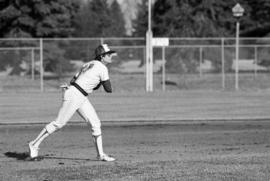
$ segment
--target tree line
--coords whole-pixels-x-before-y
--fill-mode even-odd
[[[66,37],[122,37],[126,35],[124,16],[117,0],[108,1],[106,0],[91,0],[87,1],[71,0],[4,0],[0,2],[0,37],[5,38],[23,37],[28,38],[32,37],[37,38],[41,37],[45,38]],[[236,0],[229,0],[225,1],[217,0],[155,0],[152,6],[152,28],[154,36],[177,37],[230,37],[235,35],[235,19],[232,14],[232,7],[236,4]],[[251,37],[262,37],[269,36],[270,28],[270,1],[266,0],[239,0],[238,2],[244,7],[245,11],[244,16],[240,19],[241,23],[241,32],[240,36]],[[54,44],[49,42],[44,46],[48,47],[45,53],[45,69],[56,72],[70,71],[70,66],[66,63],[66,59],[75,58],[77,57],[69,51],[63,51],[64,43]],[[144,37],[148,26],[148,0],[142,0],[137,7],[137,18],[132,21],[134,30],[132,37]],[[10,66],[14,67],[14,73],[19,72],[18,65],[22,60],[9,52],[5,52],[0,60],[0,70]],[[179,62],[171,62],[171,67],[183,67],[188,65],[191,61],[185,63]],[[186,59],[194,59],[194,52],[184,57]],[[175,57],[177,53],[172,53],[172,59],[180,59]],[[87,57],[87,52],[80,52],[83,56]],[[6,43],[1,45],[7,47]]]
[[[122,37],[126,35],[124,15],[117,0],[90,0],[86,1],[74,0],[2,0],[0,3],[0,37]],[[235,24],[236,18],[233,17],[232,8],[238,1],[246,11],[241,19],[241,36],[248,37],[261,37],[268,36],[270,29],[270,1],[266,0],[229,0],[225,1],[217,0],[155,0],[152,6],[152,26],[154,36],[179,37],[220,37],[233,36],[235,31]],[[144,37],[148,26],[148,0],[142,0],[137,6],[137,18],[133,20],[134,33],[130,36],[139,37]]]
[[[220,0],[156,0],[152,8],[153,13],[152,20],[153,36],[178,37],[230,37],[235,35],[235,25],[236,19],[233,15],[232,8],[239,2],[245,11],[244,14],[240,19],[241,25],[240,30],[241,28],[240,35],[243,37],[262,37],[269,36],[270,30],[270,0],[228,0],[224,1]],[[138,18],[133,21],[135,31],[133,36],[144,36],[147,29],[148,3],[147,1],[143,1],[139,6]]]
[[[39,0],[4,0],[0,2],[0,37],[33,37],[37,38],[40,37],[46,38],[61,37],[93,37],[116,36],[123,36],[125,32],[124,21],[120,6],[116,0],[113,0],[112,3],[108,4],[107,0],[93,0],[89,1],[69,0],[45,0],[47,1]]]

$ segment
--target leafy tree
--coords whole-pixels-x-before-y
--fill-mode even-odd
[[[6,0],[1,2],[0,15],[0,36],[3,37],[63,37],[68,36],[72,33],[73,29],[71,25],[71,21],[76,12],[78,5],[74,0],[48,0],[44,1],[40,0]]]
[[[108,32],[107,30],[112,24],[111,18],[110,15],[110,10],[106,0],[94,0],[87,2],[84,6],[80,7],[82,8],[78,15],[77,16],[75,21],[76,25],[76,31],[75,36],[80,37],[104,37],[108,36]]]
[[[126,31],[125,26],[124,16],[120,7],[117,1],[113,0],[110,4],[107,0],[93,0],[85,3],[82,7],[75,20],[75,25],[76,29],[75,36],[78,37],[121,37],[125,36]],[[85,42],[83,49],[82,47],[82,43],[76,42],[77,47],[73,47],[79,58],[78,59],[88,60],[94,58],[92,55],[92,50],[101,42],[97,41],[93,41],[89,42]],[[120,41],[113,40],[113,45],[122,44],[122,42]],[[108,40],[104,43],[110,43]],[[118,61],[113,63],[119,63]],[[72,55],[71,51],[69,54]],[[118,54],[121,55],[121,53]]]
[[[267,0],[258,0],[256,1],[249,0],[241,2],[241,5],[244,4],[245,12],[244,16],[241,18],[245,20],[244,22],[242,19],[241,23],[242,31],[240,32],[241,36],[250,37],[260,37],[269,36],[270,28],[270,16],[268,12],[270,11],[270,2]]]
[[[44,1],[40,0],[5,0],[0,2],[0,37],[21,37],[25,38],[34,37],[65,37],[70,36],[74,29],[72,26],[72,20],[78,8],[78,3],[74,0],[48,0]],[[24,43],[13,42],[7,46],[38,46],[37,45],[24,41]],[[18,59],[16,63],[12,63],[13,70],[19,70],[16,72],[20,74],[19,67],[23,59],[24,58]],[[0,60],[1,68],[11,64],[12,60],[8,58],[8,62]],[[52,58],[50,62],[53,66],[54,62],[53,61],[58,58],[63,59],[64,57],[55,56],[57,57]],[[50,59],[46,56],[44,56],[45,61]],[[16,53],[18,57],[20,52],[16,51]],[[49,44],[48,47],[53,46],[52,44]],[[8,44],[2,45],[2,46],[6,46]],[[64,62],[60,62],[64,64]]]
[[[147,1],[143,1],[139,4],[138,5],[138,9],[137,18],[132,21],[132,22],[134,29],[133,36],[136,37],[142,37],[146,36],[146,34],[148,27],[148,3]]]
[[[233,19],[231,9],[233,6],[232,1],[199,0],[184,0],[180,1],[174,0],[157,0],[154,5],[153,10],[153,32],[155,36],[195,37],[209,37],[224,36],[228,36],[233,26]]]
[[[94,33],[93,28],[91,27],[96,26],[93,22],[93,20],[90,3],[89,2],[82,6],[81,6],[79,11],[75,18],[74,23],[75,29],[74,36],[77,37],[92,37]]]
[[[93,1],[88,1],[83,4],[80,8],[80,10],[76,16],[74,22],[75,31],[74,34],[75,37],[95,37],[93,38],[106,36],[107,30],[110,26],[111,24],[111,20],[109,14],[109,10],[110,10],[106,0],[91,0]],[[86,61],[93,58],[92,51],[90,53],[90,50],[94,50],[94,48],[101,42],[97,41],[84,41],[82,42],[74,42],[72,48],[73,49],[68,52],[67,51],[68,56],[75,58],[78,60],[82,60]]]
[[[113,0],[113,1],[110,7],[110,13],[111,21],[112,21],[111,26],[108,30],[109,32],[105,34],[111,35],[109,36],[113,37],[125,36],[126,31],[125,26],[124,16],[120,7],[119,2],[118,4],[117,0]]]
[[[237,3],[231,0],[227,1],[205,0],[156,0],[152,8],[152,28],[154,36],[181,37],[210,37],[227,36],[231,36],[235,34],[235,19],[232,14],[232,7]],[[135,30],[133,36],[144,36],[147,30],[148,22],[148,1],[142,1],[142,3],[138,5],[138,16],[133,22]],[[251,9],[249,4],[243,0],[238,1],[243,5],[246,11],[245,16],[241,18],[244,23],[243,29],[251,24],[249,20],[250,18],[250,13]],[[250,2],[256,2],[251,0],[250,0]],[[265,1],[267,0],[260,0]]]
[[[248,12],[242,17],[246,17],[245,21],[241,20],[241,27],[240,36],[249,37],[270,37],[270,14],[268,13],[270,10],[270,2],[267,0],[259,0],[255,1],[249,0],[244,2],[246,3],[245,10]],[[258,65],[259,65],[266,67],[269,71],[270,69],[270,53],[269,48],[265,47],[259,49],[258,54]],[[267,42],[254,40],[256,41],[249,41],[249,43],[267,44]],[[248,8],[251,7],[253,8]]]
[[[59,44],[55,43],[45,43],[44,46],[44,55],[46,58],[44,61],[44,67],[45,71],[53,72],[61,78],[64,72],[72,71],[72,67],[69,61],[65,61],[67,60],[64,58],[65,51],[63,47],[62,49],[60,42]]]
[[[11,73],[12,74],[17,74],[23,70],[21,68],[20,65],[17,65],[20,60],[21,62],[20,57],[21,53],[19,51],[15,51],[17,52],[15,53],[11,51],[3,51],[1,52],[0,63],[0,71],[4,71],[8,68],[12,68]],[[17,66],[14,66],[15,65]]]
[[[77,37],[117,37],[125,35],[125,26],[124,17],[120,7],[117,1],[113,0],[111,4],[108,4],[107,0],[93,0],[85,3],[81,8],[75,19],[74,23],[76,28],[75,35]]]

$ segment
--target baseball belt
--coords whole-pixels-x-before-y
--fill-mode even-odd
[[[71,85],[77,88],[84,96],[88,96],[88,95],[87,91],[86,93],[84,89],[80,87],[77,83],[73,82],[71,82]]]

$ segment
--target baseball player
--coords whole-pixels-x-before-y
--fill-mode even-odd
[[[95,50],[95,59],[83,65],[82,69],[74,76],[70,82],[70,85],[64,84],[66,85],[61,86],[64,90],[62,105],[59,111],[58,115],[56,119],[45,126],[37,137],[33,141],[29,142],[29,154],[32,159],[34,159],[38,157],[39,146],[45,138],[46,138],[56,131],[62,128],[69,121],[73,114],[77,111],[78,114],[90,125],[94,142],[96,148],[98,160],[105,161],[114,161],[114,158],[104,153],[103,149],[101,129],[101,122],[94,108],[86,96],[94,90],[96,90],[102,85],[106,92],[111,93],[112,91],[111,85],[108,72],[106,65],[112,62],[112,56],[116,54],[116,52],[109,49],[108,44],[103,44],[98,46]]]

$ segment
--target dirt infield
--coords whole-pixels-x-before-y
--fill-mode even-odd
[[[115,156],[118,160],[113,163],[100,162],[95,159],[95,151],[89,131],[85,124],[70,124],[65,127],[59,132],[48,138],[41,146],[40,154],[45,158],[37,162],[24,161],[28,154],[27,142],[37,135],[43,125],[4,125],[0,126],[0,180],[11,181],[35,181],[90,180],[112,180],[119,181],[134,180],[138,181],[143,180],[195,180],[246,180],[266,181],[270,179],[270,160],[269,156],[270,150],[270,121],[214,121],[210,122],[205,122],[189,124],[185,123],[170,124],[136,125],[127,124],[115,125],[106,124],[103,128],[104,146],[106,152]]]

